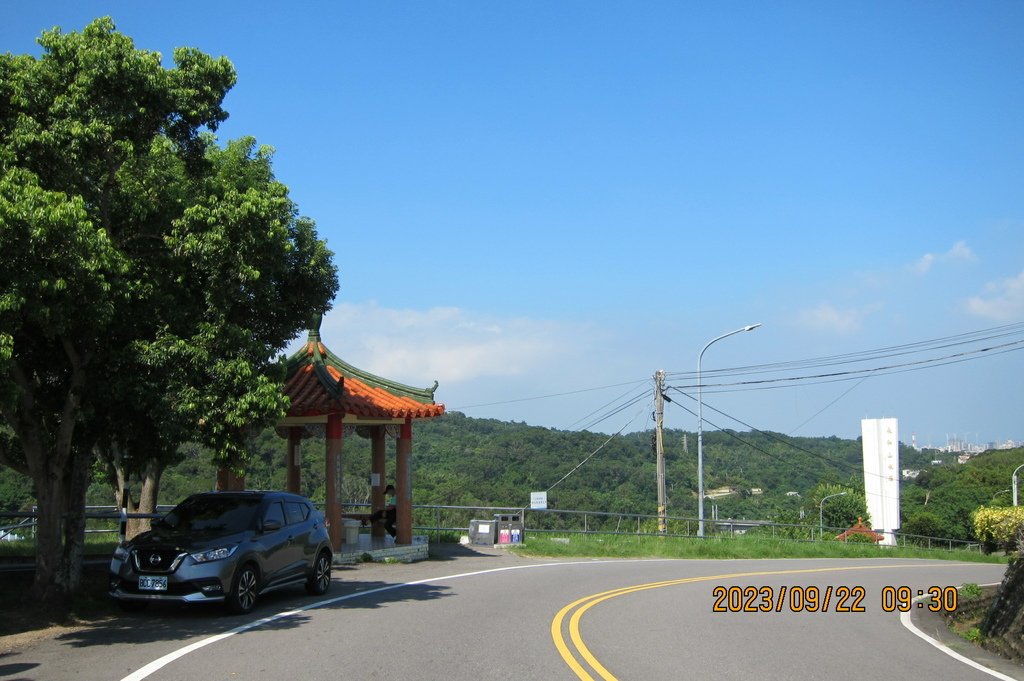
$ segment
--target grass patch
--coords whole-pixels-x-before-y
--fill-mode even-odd
[[[947,625],[952,631],[968,641],[981,647],[985,647],[986,639],[980,628],[997,593],[997,589],[993,588],[983,589],[973,583],[966,583],[959,588],[958,606],[955,612],[945,614]]]
[[[861,543],[825,542],[800,542],[770,539],[712,537],[703,539],[680,537],[664,537],[625,535],[571,535],[567,537],[528,534],[526,542],[521,546],[510,549],[524,556],[551,557],[644,558],[650,557],[690,559],[850,558],[895,558],[940,559],[987,563],[1006,564],[1005,557],[966,551],[931,551],[919,548],[887,547]]]

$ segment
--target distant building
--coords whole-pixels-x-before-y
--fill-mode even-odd
[[[920,470],[904,469],[901,472],[903,479],[913,479],[918,477],[920,473]]]

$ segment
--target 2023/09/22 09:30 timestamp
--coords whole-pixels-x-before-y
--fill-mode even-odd
[[[782,586],[778,587],[736,586],[731,587],[715,586],[712,591],[713,601],[712,612],[831,612],[845,613],[866,612],[867,590],[862,586]],[[916,608],[937,612],[953,612],[958,608],[958,588],[951,586],[942,587],[936,586],[915,590],[907,586],[886,586],[881,589],[880,607],[885,612],[906,612]]]

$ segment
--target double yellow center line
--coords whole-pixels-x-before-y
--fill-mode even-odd
[[[743,577],[874,569],[884,569],[918,567],[926,567],[921,565],[881,565],[873,566],[839,567],[774,571],[765,571],[725,574],[686,578],[625,587],[588,596],[567,605],[558,612],[551,624],[551,633],[554,644],[565,662],[582,681],[597,681],[580,661],[586,663],[603,681],[619,681],[594,656],[584,643],[580,633],[579,624],[584,613],[595,605],[614,597],[662,587],[695,582],[732,579]],[[562,632],[565,619],[571,611],[568,626],[569,637],[578,654],[579,659],[566,642]]]

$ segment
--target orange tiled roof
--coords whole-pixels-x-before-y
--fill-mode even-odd
[[[433,397],[437,384],[427,389],[419,389],[381,378],[355,368],[336,357],[320,342],[318,330],[311,330],[306,344],[288,360],[288,370],[284,392],[292,401],[286,415],[293,417],[325,415],[329,413],[341,413],[374,418],[429,418],[442,415],[445,411],[444,405],[435,403]]]
[[[884,535],[876,533],[863,523],[862,518],[858,518],[858,522],[851,528],[836,536],[836,540],[845,541],[853,534],[861,534],[866,536],[873,541],[881,541],[884,539]]]

